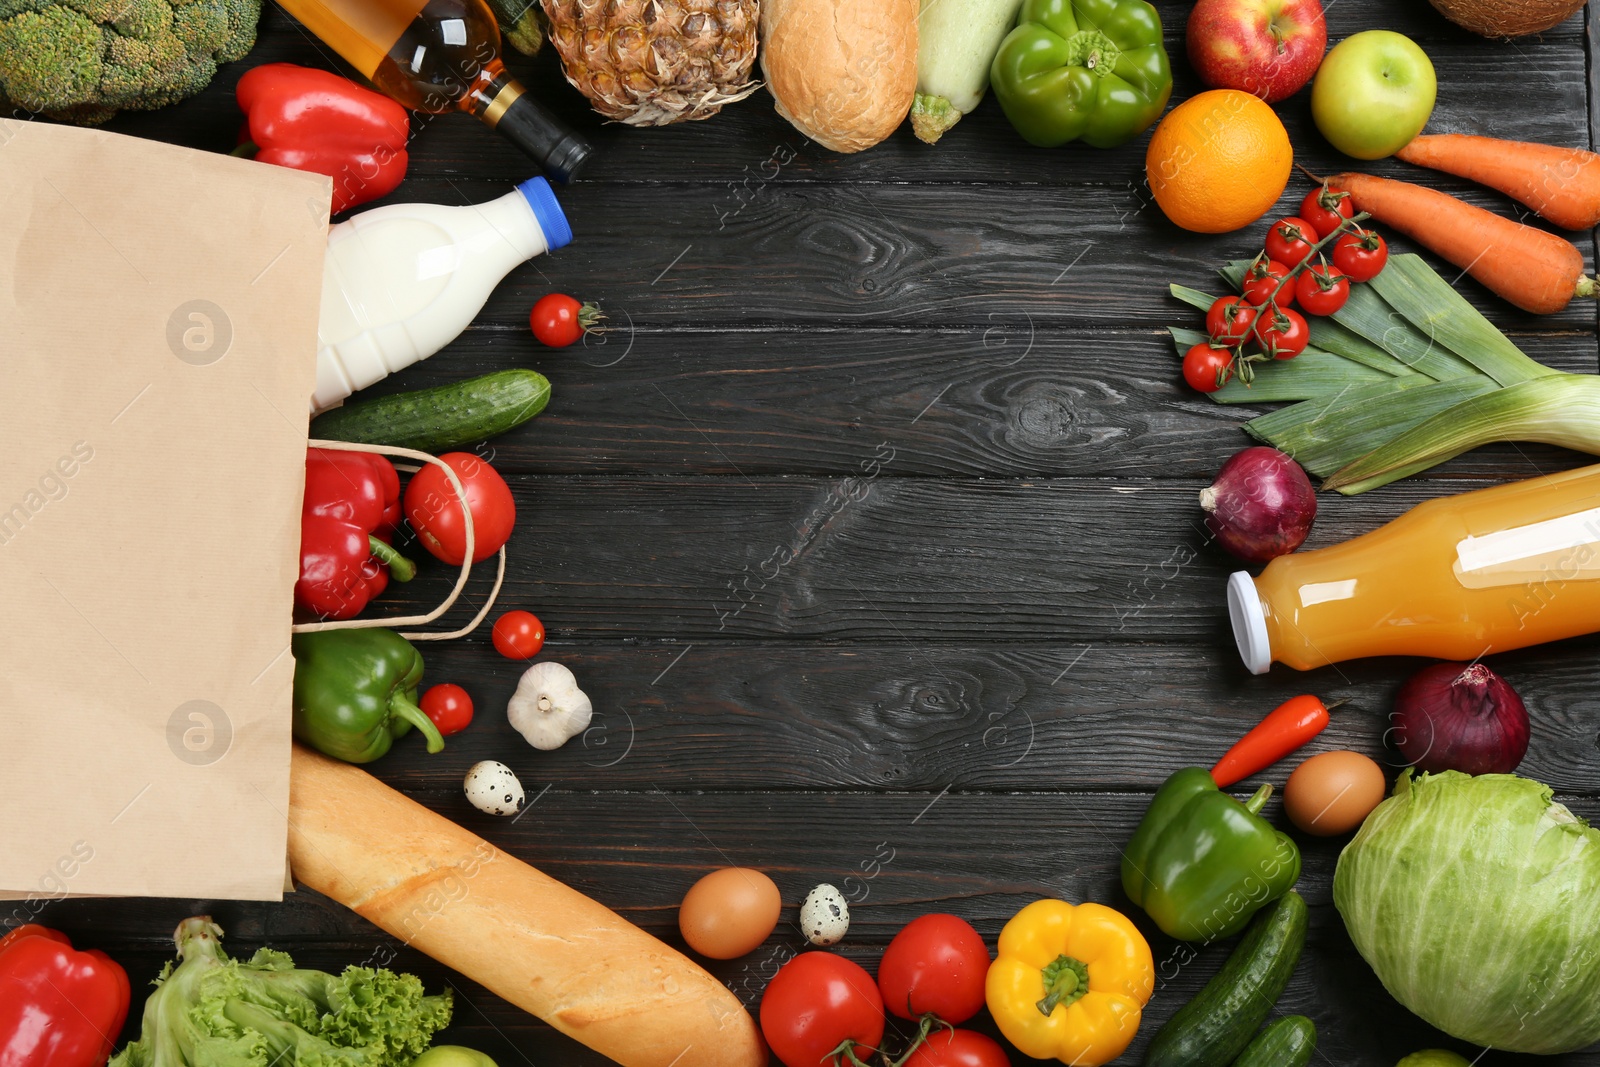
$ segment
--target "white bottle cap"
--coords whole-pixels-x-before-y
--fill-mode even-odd
[[[1252,674],[1266,674],[1271,664],[1271,650],[1263,608],[1252,578],[1248,572],[1238,571],[1229,576],[1227,587],[1227,599],[1232,626],[1238,649],[1245,665]]]

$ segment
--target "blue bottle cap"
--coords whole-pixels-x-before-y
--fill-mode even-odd
[[[553,251],[569,244],[573,236],[570,226],[549,184],[543,176],[536,176],[525,181],[517,186],[532,210],[536,220],[546,238],[549,250]]]

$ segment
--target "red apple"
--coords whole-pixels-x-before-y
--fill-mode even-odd
[[[1319,67],[1328,40],[1321,0],[1198,0],[1187,23],[1187,49],[1191,64],[1209,87],[1242,90],[1272,103],[1287,98],[1308,83]]]

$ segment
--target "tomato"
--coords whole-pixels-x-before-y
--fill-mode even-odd
[[[1265,351],[1275,359],[1285,360],[1294,358],[1304,350],[1309,340],[1309,328],[1305,319],[1298,312],[1287,309],[1280,309],[1268,315],[1263,315],[1256,323],[1256,336]]]
[[[468,726],[473,719],[474,705],[469,695],[459,685],[445,683],[431,686],[422,696],[418,705],[445,737],[459,732]]]
[[[1295,281],[1300,305],[1307,315],[1322,316],[1331,315],[1343,307],[1349,298],[1350,282],[1347,277],[1324,264],[1314,264],[1303,270]]]
[[[894,937],[882,956],[877,973],[878,986],[888,1010],[903,1019],[917,1019],[931,1012],[947,1023],[959,1024],[973,1017],[985,1005],[985,980],[991,959],[986,944],[972,926],[958,916],[936,913],[921,916],[908,924]]]
[[[1193,345],[1185,354],[1182,363],[1182,373],[1188,385],[1200,392],[1209,393],[1219,390],[1232,375],[1233,361],[1233,351],[1226,348],[1219,348],[1208,342]]]
[[[1366,282],[1377,276],[1386,265],[1388,252],[1385,240],[1373,230],[1359,230],[1339,236],[1333,247],[1332,258],[1334,266],[1354,282]]]
[[[1290,268],[1267,257],[1262,253],[1251,265],[1245,273],[1242,285],[1242,297],[1245,302],[1256,307],[1264,306],[1271,296],[1276,307],[1291,307],[1295,298],[1295,283],[1291,281],[1279,288],[1279,283],[1289,274]]]
[[[535,615],[524,610],[513,610],[503,614],[494,622],[492,630],[492,641],[495,648],[502,656],[514,660],[524,660],[534,657],[541,649],[545,640],[545,632],[541,622]]]
[[[905,1062],[904,1067],[1010,1067],[1010,1061],[1002,1046],[991,1038],[975,1031],[956,1029],[952,1030],[936,1030],[911,1055]]]
[[[437,466],[428,464],[411,478],[404,495],[404,512],[426,549],[438,559],[460,565],[465,554],[465,516],[458,497],[444,472]],[[473,563],[480,562],[496,553],[509,539],[515,523],[515,504],[509,487],[489,464],[473,453],[453,452],[439,457],[456,472],[464,488],[474,527],[475,547]]]
[[[1238,296],[1219,297],[1207,312],[1206,323],[1208,337],[1222,343],[1238,342],[1249,336],[1257,313],[1256,309],[1249,306]]]
[[[1348,192],[1331,189],[1325,184],[1307,194],[1301,204],[1299,217],[1310,223],[1321,237],[1330,234],[1355,213]]]
[[[540,298],[530,311],[530,326],[537,340],[549,347],[562,348],[574,343],[595,326],[602,316],[597,305],[583,304],[568,295],[551,293]]]
[[[778,970],[764,992],[759,1011],[761,1030],[773,1053],[787,1067],[817,1067],[830,1061],[835,1050],[847,1040],[874,1050],[881,1044],[886,1024],[883,1005],[876,983],[864,969],[847,959],[827,952],[811,951],[797,955]]]
[[[1291,268],[1302,262],[1310,253],[1320,237],[1315,227],[1305,220],[1297,217],[1279,219],[1271,228],[1265,242],[1265,250],[1268,257]]]

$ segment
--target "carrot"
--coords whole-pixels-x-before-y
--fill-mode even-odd
[[[1525,311],[1548,315],[1564,309],[1574,296],[1592,296],[1596,290],[1595,281],[1584,274],[1583,256],[1569,241],[1555,234],[1510,220],[1438,191],[1412,184],[1358,173],[1342,173],[1326,179],[1334,188],[1350,193],[1352,206],[1407,236],[1462,269],[1497,294]]]
[[[1600,224],[1600,154],[1585,150],[1459,134],[1419,135],[1396,155],[1408,163],[1450,173],[1493,188],[1527,206],[1556,225],[1571,230],[1591,230]]]
[[[1211,770],[1211,774],[1219,788],[1225,788],[1265,769],[1306,744],[1326,727],[1330,719],[1328,708],[1314,695],[1302,695],[1290,699],[1273,711],[1231,748]]]

